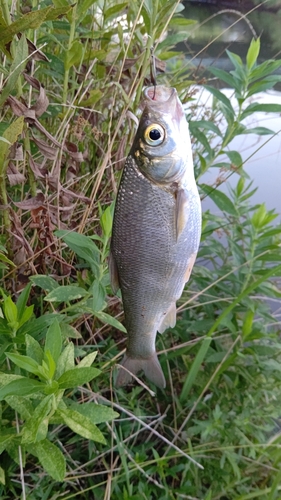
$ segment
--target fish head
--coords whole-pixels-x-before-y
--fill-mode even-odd
[[[193,166],[191,146],[188,124],[185,115],[183,107],[178,97],[176,89],[170,87],[159,85],[161,86],[149,87],[144,91],[144,110],[140,120],[139,125],[132,148],[131,152],[141,173],[150,180],[158,184],[169,185],[179,182],[188,173],[193,175]]]

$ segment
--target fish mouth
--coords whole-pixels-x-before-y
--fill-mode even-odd
[[[150,101],[160,103],[165,103],[177,95],[177,92],[175,88],[169,87],[168,87],[161,85],[157,86],[156,84],[156,86],[148,87],[144,92],[144,96]]]
[[[144,96],[146,100],[146,104],[148,107],[163,113],[172,115],[176,120],[180,120],[184,115],[182,106],[178,98],[177,92],[175,88],[162,85],[157,85],[146,88],[144,92]]]

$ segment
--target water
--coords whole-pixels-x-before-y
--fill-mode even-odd
[[[273,136],[268,135],[262,136],[252,135],[240,135],[234,138],[230,145],[230,149],[239,151],[244,161],[244,168],[254,182],[253,187],[258,187],[258,189],[251,199],[256,204],[265,202],[267,209],[275,209],[279,215],[275,222],[281,222],[281,146],[280,137],[281,121],[279,113],[266,113],[258,112],[248,119],[249,128],[260,126],[266,127],[274,131],[277,134]],[[275,91],[267,91],[269,92],[259,94],[256,100],[261,103],[272,103],[281,104],[281,92]],[[218,168],[211,168],[205,175],[200,178],[201,182],[212,185],[220,174]],[[239,179],[238,174],[233,173],[226,184],[222,184],[220,189],[227,193],[228,189],[228,185],[235,186]],[[206,106],[211,105],[212,98],[208,92],[204,91],[200,96],[199,101],[206,103]],[[210,209],[214,212],[218,212],[217,208],[210,199],[205,198],[203,205],[204,210]],[[221,89],[233,102],[232,96],[233,91],[229,89]],[[222,156],[219,161],[225,161]]]
[[[186,18],[198,20],[198,26],[191,28],[190,35],[184,43],[180,45],[181,50],[185,50],[189,59],[196,68],[200,65],[200,75],[210,64],[228,71],[234,68],[225,53],[226,48],[238,54],[245,60],[246,54],[254,33],[261,36],[261,49],[258,61],[260,63],[265,60],[281,58],[281,40],[280,33],[281,11],[281,0],[270,0],[264,5],[260,2],[218,1],[212,0],[212,4],[204,4],[193,1],[185,2],[186,7],[184,13]],[[265,202],[268,209],[274,209],[279,213],[278,222],[281,222],[281,143],[280,139],[281,119],[278,113],[264,113],[258,112],[251,118],[255,122],[250,126],[263,126],[271,129],[278,134],[274,136],[260,136],[252,135],[238,136],[231,142],[230,149],[239,151],[245,161],[244,167],[258,189],[253,198],[254,203],[261,203]],[[281,104],[281,92],[277,89],[259,94],[254,99],[264,103],[276,103]],[[218,169],[211,169],[202,180],[211,185],[218,176]],[[259,3],[259,8],[249,14],[246,19],[240,19],[241,15],[233,10],[236,6],[237,10],[244,8],[242,14],[251,9],[254,3]],[[204,202],[203,209],[209,208],[214,212],[219,209],[207,198]],[[231,185],[236,185],[239,175],[233,174],[229,181]],[[211,98],[207,99],[205,94],[199,97],[211,105]],[[230,89],[223,89],[227,96],[231,96]],[[222,185],[220,189],[227,192],[227,185]]]

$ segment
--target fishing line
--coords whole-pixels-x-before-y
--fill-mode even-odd
[[[150,49],[151,53],[150,70],[150,75],[151,83],[153,84],[154,88],[153,98],[151,99],[155,100],[156,90],[157,83],[156,78],[156,68],[154,51],[154,47],[153,45]]]

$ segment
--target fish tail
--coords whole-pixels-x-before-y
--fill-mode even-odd
[[[156,352],[149,358],[133,358],[127,355],[125,355],[122,361],[121,366],[118,371],[117,377],[115,385],[118,387],[125,385],[132,381],[132,376],[129,372],[135,375],[140,371],[143,370],[147,378],[159,388],[165,388],[166,384],[165,378],[158,360]],[[122,366],[127,369],[126,370],[122,369]]]

